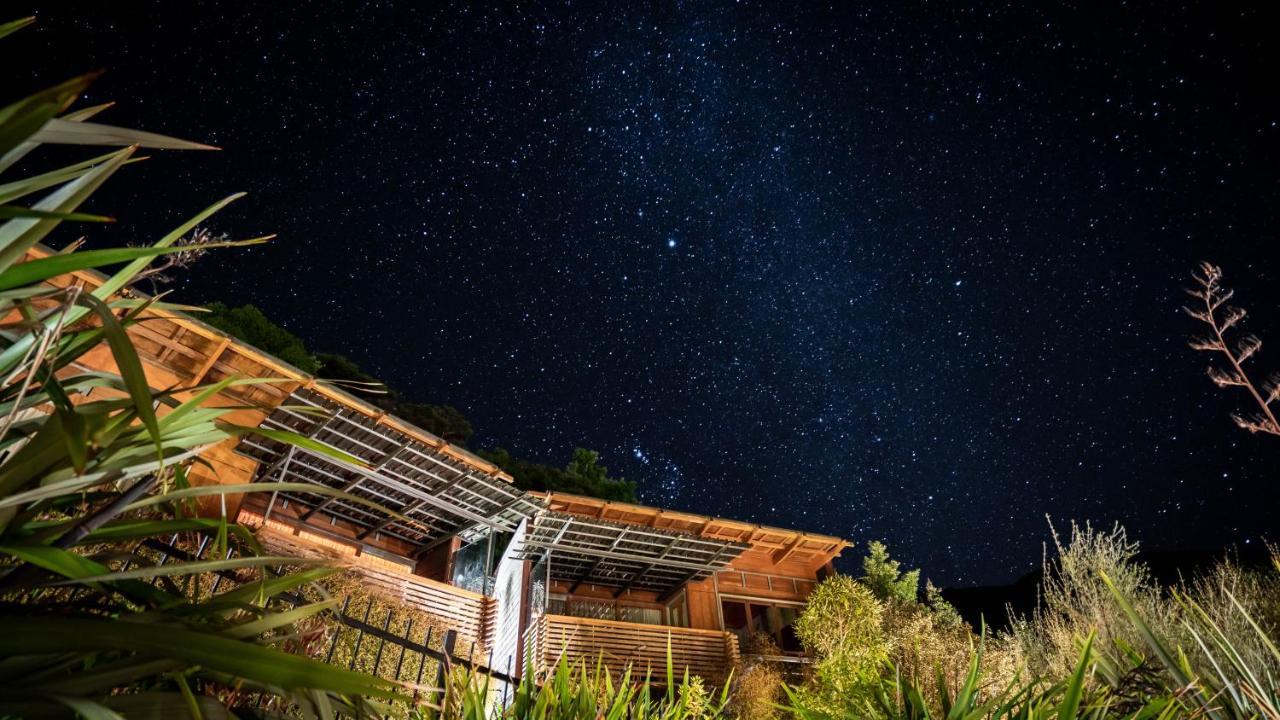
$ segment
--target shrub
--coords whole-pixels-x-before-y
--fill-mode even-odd
[[[806,650],[814,656],[814,675],[809,687],[805,688],[805,698],[817,706],[842,707],[865,702],[889,659],[889,648],[882,631],[884,606],[865,585],[847,576],[837,575],[822,581],[809,597],[807,606],[796,623],[795,630]]]
[[[1177,638],[1179,634],[1175,607],[1161,598],[1161,592],[1146,567],[1134,561],[1139,548],[1118,524],[1109,533],[1072,523],[1070,537],[1065,542],[1054,528],[1052,535],[1056,558],[1045,558],[1040,604],[1031,617],[1014,622],[1012,633],[1029,672],[1037,676],[1064,677],[1071,673],[1078,662],[1080,641],[1092,632],[1096,634],[1099,648],[1110,648],[1119,645],[1134,648],[1143,646],[1143,637],[1116,602],[1103,577],[1109,577],[1119,593],[1126,597],[1162,637]]]
[[[782,652],[770,636],[764,633],[754,633],[743,643],[742,652],[748,659],[737,673],[731,695],[730,715],[741,720],[775,720],[778,716],[778,706],[783,699],[784,676],[777,664],[767,658],[779,656]]]

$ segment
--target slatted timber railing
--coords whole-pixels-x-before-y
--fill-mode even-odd
[[[669,650],[676,677],[683,676],[685,669],[713,684],[723,683],[739,660],[737,637],[728,632],[602,620],[556,615],[543,615],[528,629],[525,640],[527,656],[536,670],[544,671],[553,667],[561,658],[572,665],[583,663],[590,668],[600,660],[616,678],[630,666],[633,679],[642,679],[647,675],[653,683],[664,684]]]
[[[494,600],[481,594],[391,568],[391,563],[372,564],[336,554],[341,548],[318,545],[312,538],[304,539],[278,527],[270,520],[264,520],[259,516],[248,514],[250,525],[257,527],[256,535],[262,545],[273,553],[288,556],[329,558],[342,562],[370,586],[379,590],[382,594],[438,619],[443,625],[456,629],[464,641],[486,647],[491,644],[495,609]]]

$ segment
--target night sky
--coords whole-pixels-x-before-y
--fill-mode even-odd
[[[1280,439],[1244,434],[1228,418],[1246,397],[1216,390],[1203,374],[1209,358],[1185,348],[1196,323],[1179,311],[1190,271],[1205,258],[1223,265],[1266,348],[1250,363],[1257,379],[1280,367],[1280,270],[1272,256],[1280,221],[1280,103],[1274,23],[1254,11],[1169,3],[1005,4],[578,3],[491,10],[335,0],[327,2],[38,3],[39,26],[1,42],[7,99],[86,69],[108,69],[88,99],[121,103],[99,119],[222,145],[223,153],[162,154],[117,176],[85,209],[119,216],[117,227],[87,229],[93,247],[151,239],[230,191],[251,193],[209,226],[240,237],[278,231],[273,245],[209,257],[177,282],[178,300],[254,303],[317,350],[343,353],[417,400],[457,405],[479,428],[473,447],[500,446],[560,466],[576,445],[599,449],[611,471],[637,481],[647,503],[869,540],[883,537],[897,555],[943,585],[1003,583],[1038,565],[1046,517],[1124,523],[1147,548],[1217,548],[1276,536]]]

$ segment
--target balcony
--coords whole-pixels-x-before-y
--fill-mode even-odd
[[[409,565],[386,558],[383,553],[358,552],[348,543],[322,533],[320,529],[289,522],[286,514],[282,512],[271,518],[266,518],[250,509],[241,511],[238,521],[256,529],[256,536],[265,548],[278,555],[332,559],[360,574],[366,587],[377,590],[383,595],[436,618],[444,628],[456,630],[463,640],[486,648],[491,641],[494,606],[492,598],[430,579],[413,575]]]
[[[633,678],[641,679],[648,673],[654,682],[665,683],[668,644],[677,679],[687,670],[714,685],[722,684],[739,659],[738,642],[734,635],[723,631],[694,629],[554,615],[545,615],[535,621],[526,636],[526,652],[537,673],[553,668],[562,655],[569,664],[584,663],[590,669],[600,660],[617,679],[630,664]]]

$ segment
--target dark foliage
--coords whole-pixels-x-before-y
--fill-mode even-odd
[[[636,502],[635,483],[621,478],[609,478],[605,467],[598,465],[599,456],[597,452],[577,447],[568,465],[563,469],[514,457],[506,449],[497,448],[478,453],[512,475],[517,487],[528,490],[562,492],[584,495],[624,502]]]
[[[395,401],[387,408],[399,417],[452,443],[465,444],[474,435],[474,429],[469,420],[458,410],[452,406],[400,401]]]
[[[365,372],[355,363],[343,355],[320,353],[315,356],[319,364],[318,375],[328,380],[347,382],[346,388],[407,421],[452,443],[463,444],[468,442],[474,434],[474,427],[461,411],[451,406],[416,402],[405,399],[398,391],[388,386],[377,378]]]
[[[377,378],[361,370],[357,364],[342,355],[326,353],[311,354],[301,339],[273,322],[251,303],[235,308],[219,302],[207,304],[209,312],[200,316],[203,321],[227,333],[283,360],[303,371],[331,381],[338,381],[343,387],[415,425],[452,443],[465,444],[475,433],[468,419],[455,407],[409,401]]]
[[[221,302],[214,302],[203,306],[209,311],[198,316],[204,322],[288,363],[305,372],[313,374],[317,372],[319,365],[316,358],[309,353],[301,339],[273,322],[254,305],[248,304],[233,308]]]

